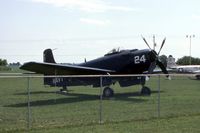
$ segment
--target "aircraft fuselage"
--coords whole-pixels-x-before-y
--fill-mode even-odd
[[[105,57],[98,58],[84,63],[78,64],[80,66],[97,68],[104,69],[113,70],[116,72],[113,74],[140,74],[144,72],[145,71],[147,71],[152,61],[155,61],[152,59],[151,61],[150,55],[151,57],[151,51],[147,49],[143,50],[138,50],[134,49],[132,50],[125,50],[118,53],[109,54],[104,56]]]

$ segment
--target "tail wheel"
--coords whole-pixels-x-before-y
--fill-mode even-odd
[[[112,97],[114,95],[114,91],[109,87],[105,87],[103,91],[103,96],[106,97]]]
[[[67,86],[63,86],[62,90],[61,88],[60,91],[61,92],[69,93],[68,92]]]

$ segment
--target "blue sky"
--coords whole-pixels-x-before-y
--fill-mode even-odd
[[[161,53],[167,55],[172,54],[174,57],[179,58],[185,55],[189,55],[189,38],[185,38],[187,34],[193,34],[196,36],[192,40],[192,56],[196,57],[200,57],[200,7],[199,9],[200,1],[198,0],[130,0],[47,0],[0,0],[0,54],[0,58],[4,58],[11,62],[42,61],[42,53],[45,48],[57,48],[54,52],[57,62],[83,62],[85,57],[88,60],[101,56],[114,47],[122,47],[126,49],[133,48],[142,49],[147,47],[141,38],[142,34],[151,45],[152,43],[152,35],[156,34],[157,50],[159,48],[163,38],[167,38],[166,43]]]

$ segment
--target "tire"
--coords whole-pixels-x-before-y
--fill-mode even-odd
[[[141,89],[141,95],[148,96],[152,95],[151,94],[151,92],[150,88],[149,88],[145,86]]]
[[[200,75],[196,75],[196,79],[199,80],[200,80]]]
[[[103,97],[107,97],[108,98],[113,96],[114,95],[114,91],[110,88],[109,87],[105,87],[103,91]]]

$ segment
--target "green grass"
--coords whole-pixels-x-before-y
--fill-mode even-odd
[[[160,109],[160,117],[158,120],[158,102],[157,104],[158,95],[157,91],[158,85],[158,78],[153,76],[147,84],[152,90],[152,95],[146,97],[137,95],[140,88],[140,86],[135,86],[124,88],[120,88],[118,84],[112,86],[115,90],[115,97],[110,99],[104,99],[102,103],[103,110],[102,115],[103,124],[99,125],[99,104],[100,106],[99,96],[100,88],[92,88],[89,86],[85,87],[81,86],[69,88],[70,92],[69,95],[62,95],[54,93],[59,89],[55,87],[43,87],[42,79],[36,78],[31,78],[30,83],[31,97],[31,132],[90,132],[151,132],[195,132],[199,132],[200,119],[200,90],[199,92],[200,81],[196,80],[191,80],[186,77],[174,77],[171,81],[161,78]],[[27,113],[28,112],[27,105],[27,78],[0,78],[0,132],[27,132]]]
[[[6,66],[0,66],[0,73],[1,71],[4,72],[5,71],[6,72],[11,71],[11,68]]]
[[[41,133],[61,133],[65,132],[66,133],[70,133],[74,132],[75,133],[79,132],[86,133],[100,133],[104,132],[115,133],[133,133],[131,132],[138,133],[199,133],[200,131],[199,125],[200,121],[200,116],[185,116],[181,117],[169,118],[161,119],[157,119],[134,121],[129,121],[108,123],[100,125],[98,124],[83,126],[74,126],[68,127],[54,128],[38,130],[32,130],[31,133],[36,133],[34,132]]]
[[[5,75],[5,72],[7,74],[11,74],[16,75],[16,73],[30,73],[30,71],[23,70],[18,67],[20,66],[0,66],[0,76]]]

